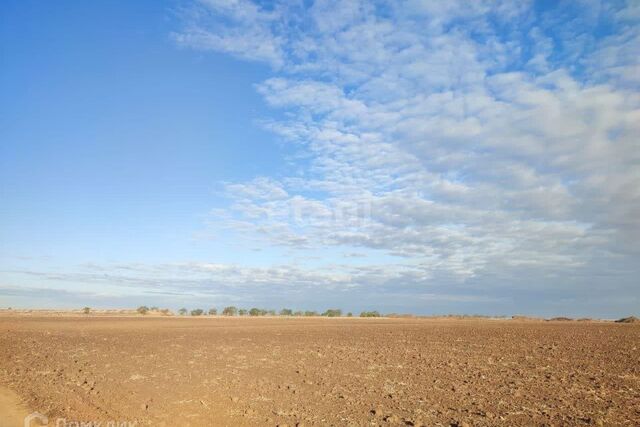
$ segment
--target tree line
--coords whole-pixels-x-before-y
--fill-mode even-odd
[[[343,310],[335,308],[328,309],[321,313],[317,311],[310,311],[294,310],[287,308],[283,308],[278,312],[272,309],[265,309],[253,307],[252,309],[239,308],[235,306],[226,306],[221,312],[221,316],[250,316],[254,317],[263,316],[285,316],[308,317],[320,316],[327,317],[343,317]],[[186,308],[182,308],[177,311],[180,316],[201,316],[206,315],[213,316],[217,316],[218,312],[217,308],[211,308],[206,311],[200,308],[189,310]],[[156,307],[139,306],[137,312],[144,315],[150,312],[160,311],[163,314],[173,314],[167,309],[159,309]],[[360,313],[360,317],[382,317],[378,311],[364,311]],[[353,313],[348,312],[345,317],[353,317]]]

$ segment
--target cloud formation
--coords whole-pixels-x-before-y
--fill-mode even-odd
[[[213,210],[207,223],[213,235],[229,234],[264,252],[282,249],[288,258],[267,265],[196,262],[82,266],[71,272],[12,271],[13,276],[35,276],[53,283],[98,283],[110,286],[115,299],[133,287],[143,294],[160,292],[237,302],[288,298],[292,301],[361,302],[370,306],[421,312],[421,304],[458,303],[508,312],[536,299],[535,312],[569,313],[576,303],[588,308],[574,313],[613,313],[638,305],[640,266],[640,9],[637,2],[603,2],[591,0],[542,6],[529,2],[496,1],[398,2],[333,1],[256,3],[245,0],[200,0],[182,9],[182,28],[171,36],[182,47],[227,54],[243,61],[265,64],[271,75],[254,87],[278,118],[264,118],[262,125],[292,147],[291,167],[277,176],[258,176],[248,181],[225,183],[228,205]],[[15,288],[3,283],[0,292],[15,293]]]
[[[597,288],[626,293],[637,300],[639,291],[631,285],[638,273],[640,226],[640,104],[639,90],[640,27],[637,3],[584,1],[580,4],[561,3],[543,11],[526,2],[398,2],[388,3],[316,1],[311,6],[281,1],[269,8],[246,1],[208,0],[194,6],[183,31],[174,35],[177,43],[194,48],[224,52],[241,59],[270,64],[274,75],[256,86],[268,104],[284,113],[285,120],[265,121],[265,126],[296,147],[300,154],[299,166],[284,178],[263,177],[228,185],[229,208],[215,213],[214,227],[230,229],[264,246],[279,245],[302,251],[312,248],[344,247],[367,253],[383,275],[407,264],[428,283],[475,283],[479,288],[531,286],[542,288],[571,284],[576,294]],[[403,280],[389,280],[398,288],[409,285]]]

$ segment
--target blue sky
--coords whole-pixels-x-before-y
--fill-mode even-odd
[[[4,1],[0,10],[0,305],[19,307],[129,307],[144,304],[172,307],[251,306],[321,309],[332,306],[354,311],[374,308],[385,312],[567,315],[613,317],[639,312],[640,125],[640,5],[636,2],[331,2],[207,1],[59,2]]]

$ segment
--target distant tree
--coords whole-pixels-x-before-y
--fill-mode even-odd
[[[283,308],[280,312],[279,314],[282,316],[289,316],[293,315],[293,311],[291,309]]]
[[[271,316],[275,316],[276,314],[276,310],[265,310],[265,313],[262,315],[267,315],[267,314]]]
[[[302,316],[305,314],[301,311],[296,311],[292,314],[295,316]]]
[[[229,306],[224,308],[222,314],[226,316],[234,316],[238,313],[238,309],[234,306]]]
[[[379,317],[381,316],[379,312],[377,311],[364,311],[360,313],[360,317]]]
[[[352,317],[353,316],[352,312],[348,312],[347,315],[347,317]]]
[[[152,311],[159,311],[159,308],[157,306],[153,306],[149,309]]]
[[[144,315],[148,313],[149,309],[147,306],[141,306],[137,308],[137,312],[140,314]]]
[[[310,317],[314,316],[318,316],[318,312],[314,311],[305,311],[304,314],[304,316]]]
[[[91,308],[89,307],[84,307],[82,310],[84,314],[89,314],[91,312]]]
[[[215,308],[211,308],[208,310],[208,314],[214,316],[212,315],[217,315],[217,309]]]
[[[203,315],[204,311],[205,310],[199,309],[193,309],[195,310],[191,310],[190,314],[192,315],[190,316],[199,316]]]
[[[164,309],[160,309],[160,312],[164,315],[170,315],[172,314],[170,310],[167,308],[162,308]]]
[[[249,315],[252,316],[257,316],[261,315],[262,312],[263,311],[257,308],[251,308],[249,311]]]
[[[246,316],[247,314],[247,310],[245,309],[240,309],[239,311],[239,315],[242,316]]]
[[[640,323],[640,319],[634,316],[630,316],[630,317],[621,318],[617,320],[614,321],[617,323],[625,323],[627,324]]]
[[[327,309],[322,315],[322,316],[331,317],[339,317],[343,314],[342,313],[341,309]]]
[[[183,316],[187,314],[188,312],[189,311],[185,308],[180,308],[182,309],[179,309],[178,313]]]

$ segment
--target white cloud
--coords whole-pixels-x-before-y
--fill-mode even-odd
[[[218,30],[214,33],[203,29],[196,25],[191,25],[182,32],[173,34],[174,40],[181,45],[200,49],[221,51],[241,58],[268,62],[275,66],[280,66],[282,59],[282,40],[273,35],[273,27],[278,25],[278,20],[280,16],[277,11],[266,11],[249,1],[241,0],[203,0],[195,7],[190,8],[185,14],[185,19],[201,23],[205,22],[209,25],[215,25]]]
[[[640,98],[637,84],[639,49],[637,7],[632,3],[623,8],[585,4],[580,11],[563,7],[537,17],[528,3],[498,2],[404,2],[378,6],[370,3],[321,1],[308,8],[278,3],[267,11],[248,2],[202,2],[203,16],[190,17],[185,31],[175,37],[182,43],[269,63],[279,71],[256,87],[272,107],[288,110],[287,120],[266,122],[267,127],[297,146],[310,162],[302,174],[227,185],[232,202],[213,226],[231,229],[250,239],[300,250],[335,246],[362,249],[405,260],[422,278],[449,277],[459,281],[527,276],[542,282],[557,274],[572,277],[615,275],[622,266],[637,274],[640,227]],[[598,39],[590,34],[600,21],[610,25],[612,33]],[[383,266],[392,273],[402,263]],[[618,260],[608,268],[606,260]]]

